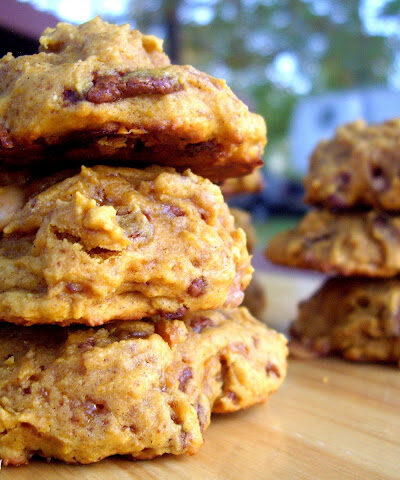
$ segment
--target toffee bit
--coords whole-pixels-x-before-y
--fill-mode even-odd
[[[191,296],[196,298],[204,294],[206,290],[207,283],[205,279],[202,277],[200,277],[192,281],[187,290],[188,294]]]

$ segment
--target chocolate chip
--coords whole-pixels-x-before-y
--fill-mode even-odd
[[[400,229],[395,226],[391,221],[391,217],[384,214],[384,213],[380,213],[375,215],[372,221],[374,226],[380,233],[380,234],[394,239],[398,242],[400,239]]]
[[[97,406],[95,403],[88,401],[86,401],[84,406],[86,413],[90,416],[92,416],[97,410]]]
[[[197,333],[201,333],[203,329],[210,326],[210,327],[215,326],[214,322],[208,317],[204,316],[199,316],[201,317],[195,317],[190,320],[190,324],[189,324],[193,331]]]
[[[332,233],[328,232],[323,234],[317,235],[314,237],[309,237],[304,240],[305,245],[308,246],[322,241],[327,240],[332,237]]]
[[[109,411],[108,406],[102,403],[97,403],[93,402],[90,398],[84,403],[84,408],[86,412],[89,416],[93,416],[94,413],[106,413]]]
[[[269,375],[272,373],[278,378],[282,377],[281,376],[281,374],[279,368],[274,364],[270,362],[268,362],[265,368],[267,375]]]
[[[23,393],[26,394],[31,394],[31,387],[27,387],[23,389]]]
[[[95,346],[95,341],[93,338],[89,337],[88,339],[83,342],[82,341],[79,345],[78,343],[78,349],[81,350],[86,351],[90,349],[91,347]]]
[[[161,312],[159,313],[161,317],[161,318],[171,320],[178,319],[182,318],[187,311],[187,308],[183,306],[183,307],[178,308],[175,312]]]
[[[205,293],[206,289],[207,282],[206,281],[203,277],[199,277],[199,278],[193,280],[189,286],[187,290],[188,294],[193,297],[197,298]]]
[[[351,177],[351,176],[350,172],[345,171],[341,171],[343,172],[340,172],[336,175],[334,180],[340,190],[341,190],[350,183]]]
[[[84,290],[84,286],[78,283],[67,283],[66,285],[66,289],[71,293],[79,293],[83,291]]]
[[[166,205],[162,207],[166,213],[172,216],[177,217],[185,216],[185,212],[178,207],[179,206],[171,205]]]
[[[373,189],[379,192],[382,192],[388,189],[390,185],[390,181],[389,179],[382,168],[378,166],[373,166],[370,171],[371,177],[371,184]]]
[[[230,345],[231,350],[240,354],[244,356],[248,356],[248,347],[247,347],[241,342],[236,342]]]
[[[203,221],[207,222],[209,216],[207,211],[201,208],[197,209],[199,210],[200,216]]]
[[[121,340],[126,340],[134,338],[139,338],[143,339],[147,338],[153,333],[153,329],[152,328],[148,328],[148,330],[138,330],[134,331],[122,330],[118,332],[118,338]]]
[[[231,403],[233,403],[237,404],[239,401],[239,399],[236,393],[232,391],[229,391],[227,394],[227,398],[233,402]]]
[[[118,254],[114,251],[99,247],[95,247],[87,251],[87,254],[91,256],[92,257],[100,257],[104,259],[110,258],[111,257],[116,255]],[[85,287],[82,287],[83,291]]]
[[[206,142],[201,142],[194,144],[189,144],[185,146],[185,153],[193,156],[197,154],[202,152],[206,152],[214,150],[218,148],[218,146],[215,141],[204,141]]]
[[[374,219],[373,222],[375,226],[379,228],[388,226],[389,222],[389,219],[386,215],[382,214],[377,214]]]
[[[103,203],[107,203],[108,204],[110,202],[105,202],[106,197],[106,193],[104,189],[102,187],[98,186],[97,187],[92,198],[95,200],[97,205],[103,205]]]
[[[10,135],[7,129],[6,129],[0,125],[0,146],[1,146],[5,148],[11,148],[14,146]]]
[[[220,365],[221,369],[219,373],[220,379],[222,383],[222,390],[225,391],[227,390],[228,376],[229,369],[227,363],[226,359],[222,356],[220,359]]]
[[[179,377],[179,389],[184,392],[190,379],[194,378],[193,377],[192,369],[190,367],[186,367],[181,373]]]
[[[132,97],[143,94],[157,94],[166,95],[181,90],[182,86],[174,79],[170,77],[155,78],[150,76],[144,76],[130,75],[127,79],[123,91],[123,95],[126,97]]]
[[[348,202],[343,196],[343,195],[339,193],[335,193],[328,196],[327,201],[328,207],[331,209],[343,209],[349,207]]]
[[[107,75],[109,76],[98,77],[94,80],[93,85],[88,91],[86,95],[86,100],[92,103],[99,104],[104,103],[113,102],[121,98],[121,93],[119,88],[119,84],[120,78],[116,75]]]
[[[42,387],[40,387],[39,391],[41,395],[45,398],[49,397],[48,396],[48,391]]]
[[[359,297],[357,300],[357,304],[362,308],[368,308],[370,305],[370,301],[368,297]]]
[[[63,98],[65,106],[70,106],[75,104],[79,102],[80,101],[80,97],[78,93],[74,90],[66,89],[64,89],[63,94]]]
[[[164,95],[181,90],[182,86],[174,79],[169,77],[155,78],[150,75],[147,76],[130,74],[126,75],[116,75],[95,76],[92,87],[87,91],[86,98],[89,102],[97,104],[112,102],[125,98],[130,98],[145,94],[159,94]]]
[[[180,436],[182,448],[186,448],[189,444],[191,437],[191,433],[189,432],[182,431],[180,434]]]
[[[201,403],[197,403],[195,406],[199,423],[201,433],[202,432],[203,432],[205,427],[208,420],[208,417],[206,409]]]

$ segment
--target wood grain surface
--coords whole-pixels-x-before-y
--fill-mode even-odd
[[[196,480],[300,480],[304,479],[321,480],[377,480],[400,479],[400,370],[392,366],[351,364],[337,359],[293,360],[289,364],[289,373],[285,384],[266,404],[235,414],[215,417],[205,436],[205,444],[197,455],[190,457],[163,457],[155,460],[134,462],[121,458],[113,458],[90,466],[71,466],[56,462],[48,464],[36,459],[26,467],[8,467],[1,470],[1,480],[71,479],[92,480],[134,479],[149,480],[179,479]],[[285,327],[295,313],[296,301],[308,295],[321,282],[321,277],[273,269],[261,265],[260,279],[268,285],[269,319],[276,327]]]

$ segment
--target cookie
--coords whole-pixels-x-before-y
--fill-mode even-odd
[[[286,339],[253,318],[244,307],[232,310],[208,311],[185,315],[182,320],[166,321],[159,317],[135,322],[119,322],[96,328],[79,327],[38,326],[22,328],[6,324],[0,326],[2,340],[0,350],[0,457],[4,464],[20,465],[27,463],[33,454],[74,463],[91,463],[116,454],[146,459],[167,453],[174,454],[195,453],[203,442],[204,431],[209,425],[211,412],[223,413],[235,411],[264,401],[282,384],[286,371]]]
[[[265,318],[268,303],[266,290],[256,275],[253,275],[250,283],[246,289],[242,305],[248,308],[252,315],[261,320]],[[250,253],[255,252],[257,238],[250,213],[244,210],[236,208],[229,208],[234,218],[236,227],[243,229],[246,235],[247,243],[247,248]]]
[[[258,169],[251,173],[251,174],[240,177],[233,178],[229,178],[222,182],[220,186],[222,192],[225,198],[229,198],[237,195],[244,194],[251,194],[258,193],[262,191],[264,187],[264,182],[262,173],[260,169]]]
[[[330,279],[309,299],[301,303],[299,307],[299,316],[292,326],[291,331],[293,339],[308,350],[318,355],[338,354],[351,361],[368,361],[400,363],[400,323],[399,319],[400,303],[400,279],[379,280],[355,278],[336,278]],[[294,353],[297,346],[295,342]]]
[[[20,324],[55,323],[63,325],[74,323],[97,325],[113,320],[133,320],[160,313],[167,318],[180,318],[185,312],[223,307],[234,307],[242,303],[244,290],[250,281],[252,272],[244,231],[234,228],[234,222],[218,186],[188,171],[180,175],[173,169],[154,166],[142,170],[100,166],[92,168],[82,167],[82,172],[31,196],[22,208],[13,213],[11,221],[4,226],[0,246],[0,319]]]
[[[400,119],[394,119],[378,125],[368,125],[363,121],[359,121],[340,127],[337,131],[335,137],[330,140],[319,143],[311,158],[310,170],[304,181],[306,202],[316,205],[321,205],[328,208],[341,209],[359,206],[367,206],[392,211],[400,210]]]
[[[252,218],[250,213],[244,210],[237,208],[230,208],[230,211],[234,219],[236,228],[242,228],[246,235],[247,248],[250,253],[253,253],[255,249],[257,240],[256,237],[256,233],[252,222]]]
[[[80,26],[61,23],[54,29],[47,28],[40,39],[40,53],[15,58],[9,53],[0,62],[0,161],[7,165],[23,165],[35,163],[63,163],[66,169],[85,160],[86,164],[110,163],[134,167],[152,164],[166,165],[181,169],[191,168],[194,172],[217,181],[228,177],[246,175],[262,164],[261,158],[266,141],[266,124],[260,116],[250,113],[248,109],[232,92],[223,80],[218,80],[189,66],[171,65],[168,57],[163,53],[161,40],[151,35],[144,35],[126,25],[116,26],[96,18]]]
[[[242,306],[246,307],[250,312],[253,315],[258,319],[262,321],[266,318],[268,302],[266,287],[262,283],[257,275],[257,271],[255,274],[246,290]]]
[[[273,238],[266,249],[266,256],[274,263],[295,267],[318,270],[325,273],[349,276],[390,277],[400,274],[400,216],[390,215],[377,211],[336,214],[326,210],[316,210],[308,212],[295,229],[278,234]]]
[[[27,201],[32,197],[45,190],[55,184],[73,175],[79,173],[80,169],[66,170],[58,171],[50,173],[47,169],[41,170],[40,168],[36,169],[29,168],[21,169],[6,169],[0,167],[0,231],[13,219],[15,213],[21,210]]]

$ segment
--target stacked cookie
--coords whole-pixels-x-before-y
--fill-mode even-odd
[[[225,198],[229,200],[239,195],[259,193],[264,187],[264,181],[260,170],[255,170],[254,172],[243,177],[231,178],[224,181],[221,185],[221,190]],[[265,321],[267,306],[267,295],[265,289],[260,280],[255,272],[250,283],[247,288],[244,296],[243,305],[247,307],[250,312],[260,320]],[[240,208],[231,207],[230,210],[234,218],[236,227],[243,229],[246,235],[247,250],[251,253],[255,251],[257,239],[255,230],[250,213]]]
[[[305,177],[306,200],[317,208],[309,212],[295,229],[278,235],[271,242],[266,251],[268,258],[277,263],[300,268],[310,268],[338,276],[328,280],[315,295],[300,305],[299,316],[292,326],[291,335],[304,346],[319,354],[326,355],[333,352],[355,361],[400,362],[400,283],[398,277],[400,271],[400,120],[392,120],[379,125],[369,126],[362,120],[339,128],[334,138],[320,143],[312,156],[309,174]]]
[[[195,453],[200,446],[212,412],[231,412],[263,401],[282,384],[286,369],[286,339],[254,319],[245,308],[239,307],[253,272],[243,230],[236,229],[219,187],[211,182],[252,172],[259,164],[265,141],[265,125],[261,117],[251,114],[225,84],[189,66],[171,66],[158,38],[106,23],[97,18],[78,27],[62,24],[43,33],[39,54],[14,58],[10,53],[0,61],[0,227],[0,310],[2,343],[0,353],[0,457],[4,464],[23,465],[34,454],[70,462],[91,463],[116,453],[144,459],[167,453]]]

